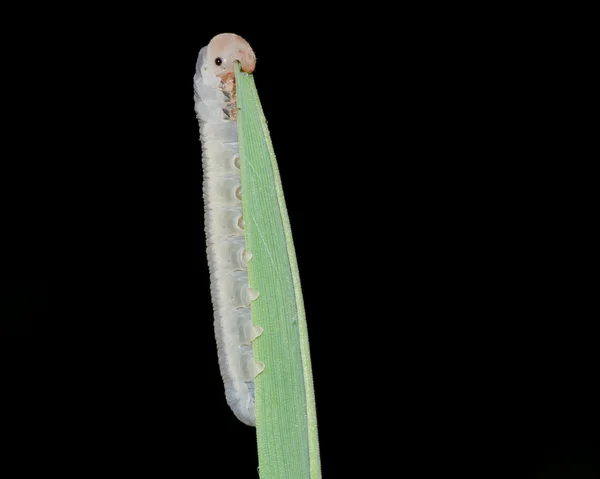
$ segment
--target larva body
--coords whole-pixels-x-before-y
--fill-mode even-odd
[[[213,38],[209,44],[200,51],[194,78],[195,108],[200,124],[200,134],[203,150],[203,191],[208,260],[214,316],[214,322],[219,364],[225,387],[226,400],[236,416],[247,425],[255,425],[254,377],[262,370],[254,361],[251,341],[260,333],[260,329],[252,326],[251,317],[251,303],[258,295],[248,284],[247,265],[252,256],[245,248],[244,227],[242,213],[239,149],[236,116],[235,79],[233,68],[234,61],[238,60],[251,72],[254,68],[254,55],[248,44],[242,38],[232,34],[222,34]]]

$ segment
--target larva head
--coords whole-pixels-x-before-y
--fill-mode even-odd
[[[209,69],[217,76],[224,78],[234,74],[234,63],[237,59],[241,64],[241,69],[248,73],[252,73],[255,67],[256,59],[254,52],[246,40],[237,35],[229,33],[216,35],[209,43],[207,50],[207,61]]]

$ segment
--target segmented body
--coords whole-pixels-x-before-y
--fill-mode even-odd
[[[231,49],[231,41],[244,40],[239,37],[225,38],[218,36],[200,51],[194,78],[195,108],[199,120],[203,154],[203,195],[205,206],[205,227],[212,299],[214,311],[214,324],[220,369],[224,383],[227,402],[237,417],[246,424],[255,426],[254,378],[260,370],[254,360],[251,341],[261,332],[251,322],[251,303],[258,295],[248,284],[247,264],[252,255],[245,249],[244,226],[242,214],[240,169],[235,90],[232,54],[225,58],[227,48],[236,53],[238,47]],[[227,61],[226,69],[221,66]],[[221,52],[223,58],[217,56]]]

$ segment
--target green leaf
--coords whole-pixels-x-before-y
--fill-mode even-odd
[[[236,63],[236,78],[242,197],[246,247],[253,255],[248,267],[249,285],[260,293],[251,306],[253,324],[263,328],[263,332],[253,343],[255,360],[264,362],[266,369],[255,378],[256,410],[256,423],[260,477],[264,479],[297,478],[321,478],[321,473],[313,383],[306,321],[295,251],[279,173],[267,125],[256,89],[253,75],[242,72]]]

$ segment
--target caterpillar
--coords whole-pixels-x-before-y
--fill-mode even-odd
[[[255,362],[251,342],[262,332],[261,328],[251,324],[251,303],[258,297],[258,293],[248,285],[247,265],[252,256],[245,246],[240,168],[234,62],[240,62],[242,70],[249,73],[254,72],[256,57],[250,45],[240,36],[229,33],[216,35],[199,53],[194,78],[194,91],[195,109],[199,122],[202,147],[204,215],[211,294],[214,313],[214,327],[217,345],[219,367],[224,382],[226,401],[238,419],[249,426],[255,426],[255,410],[254,377],[264,369],[264,364]]]

